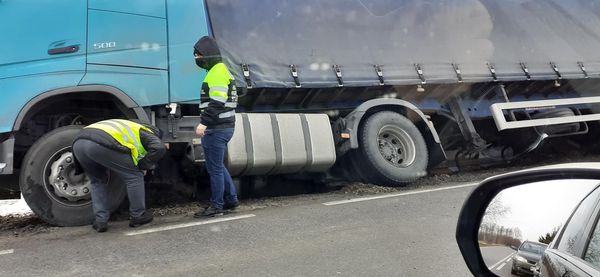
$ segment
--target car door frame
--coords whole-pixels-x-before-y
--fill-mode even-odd
[[[578,211],[584,201],[593,194],[594,190],[600,190],[600,187],[597,187],[589,193],[578,205],[573,211],[564,225],[559,232],[557,237],[546,250],[543,256],[550,255],[554,255],[569,263],[570,265],[591,276],[600,276],[600,270],[584,260],[584,256],[590,243],[591,237],[596,226],[596,224],[600,223],[600,194],[597,195],[591,216],[586,220],[583,234],[576,243],[575,250],[576,254],[567,253],[558,249],[559,244],[563,238],[566,227],[568,226],[576,212]]]

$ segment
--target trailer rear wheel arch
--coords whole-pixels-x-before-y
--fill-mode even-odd
[[[425,140],[429,153],[429,168],[434,167],[445,160],[446,156],[440,141],[437,131],[428,117],[423,112],[410,102],[398,99],[375,99],[363,103],[347,116],[345,118],[346,129],[350,134],[350,148],[355,149],[359,149],[359,131],[362,126],[368,117],[378,112],[385,111],[391,111],[396,112],[411,120],[415,126],[419,129]]]

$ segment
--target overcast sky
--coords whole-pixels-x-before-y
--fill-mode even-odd
[[[501,192],[497,197],[501,197],[502,204],[509,208],[510,212],[496,221],[497,225],[502,225],[509,228],[518,227],[522,232],[523,240],[528,240],[537,241],[539,237],[551,231],[555,227],[562,225],[568,218],[577,204],[600,182],[599,180],[553,180],[555,181],[538,182],[509,188]]]

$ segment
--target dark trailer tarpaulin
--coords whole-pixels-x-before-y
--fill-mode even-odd
[[[380,83],[374,65],[380,65],[386,84],[417,84],[421,82],[415,64],[420,65],[426,83],[458,82],[457,68],[465,82],[492,81],[489,63],[495,69],[499,80],[526,80],[525,67],[533,80],[557,78],[559,73],[563,78],[585,78],[584,68],[591,77],[600,77],[600,1],[589,0],[327,0],[206,0],[213,32],[233,69],[239,84],[245,84],[241,64],[248,64],[254,87],[295,87],[289,65],[296,65],[301,84],[308,87],[337,86],[338,80],[332,67],[339,64],[344,86],[368,86]]]

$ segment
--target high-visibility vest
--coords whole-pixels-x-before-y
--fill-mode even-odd
[[[120,144],[130,150],[133,161],[136,166],[141,159],[148,153],[141,142],[139,130],[144,130],[149,132],[153,132],[150,129],[142,125],[131,121],[119,119],[112,119],[98,122],[90,125],[84,128],[92,128],[102,130],[110,135]]]
[[[203,91],[205,96],[207,94],[210,100],[214,100],[223,104],[227,108],[235,109],[237,106],[237,91],[234,82],[234,78],[229,71],[224,63],[216,63],[208,72],[204,80]],[[219,114],[219,118],[226,118],[235,115],[234,110]],[[200,109],[208,107],[209,102],[205,97],[201,102]],[[204,91],[208,88],[208,92]]]

